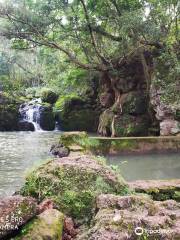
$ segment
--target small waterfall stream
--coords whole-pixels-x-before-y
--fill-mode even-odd
[[[20,131],[60,131],[60,122],[58,117],[54,114],[53,109],[53,105],[48,104],[42,102],[41,98],[37,98],[28,102],[22,103],[19,109],[20,115],[19,127]]]
[[[42,106],[41,103],[42,103],[40,98],[36,99],[34,99],[27,103],[22,104],[19,109],[21,117],[21,122],[28,123],[32,124],[34,126],[34,130],[37,131],[42,131],[42,130],[40,126],[40,110]]]

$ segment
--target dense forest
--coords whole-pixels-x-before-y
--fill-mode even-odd
[[[176,0],[0,0],[0,240],[180,240],[180,93],[180,1]]]
[[[54,112],[61,111],[62,127],[66,130],[80,130],[97,131],[101,134],[107,136],[160,135],[170,135],[179,133],[179,92],[180,88],[179,73],[180,69],[179,64],[179,4],[177,0],[159,1],[130,0],[126,1],[121,0],[89,1],[81,0],[67,1],[63,0],[49,1],[31,1],[14,1],[3,2],[0,7],[1,26],[0,78],[1,90],[12,96],[24,98],[39,96],[45,91],[55,92],[59,98],[53,106]],[[88,117],[90,121],[90,127],[87,122]]]

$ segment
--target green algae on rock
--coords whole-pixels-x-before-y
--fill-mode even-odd
[[[22,194],[26,196],[32,196],[41,201],[45,199],[50,197],[56,204],[58,209],[63,211],[64,213],[78,219],[88,220],[92,217],[95,201],[96,196],[101,193],[109,193],[120,194],[124,195],[128,190],[127,186],[123,179],[115,172],[112,169],[101,162],[96,160],[94,156],[81,155],[77,156],[71,156],[62,158],[55,161],[51,161],[43,165],[33,172],[27,177],[26,182],[24,186],[21,191]]]
[[[63,227],[64,221],[64,216],[62,213],[55,209],[49,209],[38,215],[24,226],[21,230],[19,235],[14,238],[14,240],[61,240],[62,238]]]

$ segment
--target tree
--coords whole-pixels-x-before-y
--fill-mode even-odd
[[[151,62],[152,52],[158,51],[158,55],[162,48],[166,47],[169,40],[171,46],[179,44],[179,27],[178,20],[179,8],[177,0],[170,0],[166,1],[162,0],[154,1],[156,0],[103,0],[75,0],[71,1],[57,0],[34,1],[32,0],[20,1],[14,0],[12,4],[1,6],[0,15],[4,24],[2,24],[1,35],[5,36],[17,43],[23,49],[45,46],[61,52],[68,61],[83,69],[97,71],[102,75],[102,90],[112,94],[113,104],[118,111],[121,111],[121,92],[117,87],[120,78],[123,78],[124,70],[128,64],[131,64],[133,58],[137,58],[143,68],[143,73],[146,79],[146,87],[148,92],[151,81],[152,69]]]

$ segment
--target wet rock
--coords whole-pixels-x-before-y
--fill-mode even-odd
[[[18,124],[18,130],[21,131],[35,131],[35,127],[34,127],[33,123],[26,121],[20,121]]]
[[[23,225],[37,214],[38,208],[36,201],[32,198],[30,197],[15,196],[11,197],[8,197],[0,200],[0,239],[10,234],[14,231],[18,231],[19,227]]]
[[[17,240],[27,240],[31,239],[36,240],[61,240],[62,238],[63,225],[64,219],[64,215],[60,212],[57,210],[53,209],[49,209],[40,214],[35,218],[29,222],[22,228],[20,234],[14,239]]]
[[[142,238],[151,239],[159,239],[174,240],[180,238],[180,233],[178,229],[180,218],[180,204],[172,200],[169,201],[159,202],[154,201],[147,197],[143,196],[132,195],[128,196],[118,196],[110,194],[101,194],[97,199],[97,213],[95,217],[93,222],[93,226],[86,232],[79,234],[77,238],[79,240],[134,240]],[[137,230],[141,231],[139,235],[135,234],[139,231]]]
[[[22,195],[29,195],[34,197],[41,201],[46,198],[50,198],[54,201],[56,205],[59,210],[63,209],[63,212],[69,216],[86,221],[91,217],[93,212],[95,199],[98,194],[107,192],[110,193],[119,193],[124,192],[127,188],[125,183],[121,176],[119,175],[110,168],[93,156],[81,155],[71,155],[68,157],[64,157],[55,161],[50,161],[31,173],[27,179],[25,185],[21,191]]]
[[[42,130],[49,131],[51,131],[55,129],[55,118],[52,107],[50,106],[41,106],[40,111],[39,124]]]
[[[54,146],[53,144],[50,150],[51,153],[55,156],[62,158],[62,157],[66,157],[68,156],[70,152],[69,148],[68,148],[64,146],[62,145],[64,144],[55,144]]]
[[[173,199],[179,202],[180,202],[180,180],[178,179],[174,179],[176,180],[140,180],[132,182],[129,183],[130,188],[133,188],[136,192],[149,194],[150,195],[152,196],[154,200],[160,200]]]

